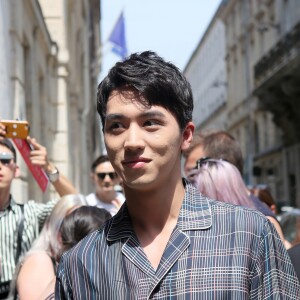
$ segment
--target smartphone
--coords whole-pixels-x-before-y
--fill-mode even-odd
[[[4,125],[5,127],[6,133],[5,137],[8,138],[15,138],[26,139],[29,134],[29,130],[30,130],[29,124],[27,121],[7,120],[0,120],[0,123]]]

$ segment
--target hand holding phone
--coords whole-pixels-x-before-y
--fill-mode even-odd
[[[29,133],[30,127],[29,128],[29,124],[27,121],[7,120],[0,120],[0,123],[5,126],[5,130],[6,132],[4,135],[5,138],[15,138],[26,139]]]

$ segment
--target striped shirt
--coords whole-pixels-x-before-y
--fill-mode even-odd
[[[159,265],[155,271],[151,265],[139,243],[132,227],[126,203],[122,207],[116,216],[111,219],[99,230],[88,236],[62,257],[57,274],[55,299],[216,299],[240,300],[245,299],[300,299],[300,290],[299,283],[286,251],[273,225],[258,211],[212,200],[200,195],[197,190],[186,182],[185,195],[176,226],[165,249]]]
[[[6,282],[12,280],[17,262],[15,260],[17,249],[17,243],[18,229],[22,215],[21,206],[15,202],[11,195],[10,205],[9,205],[0,216],[0,254],[1,268],[0,283]],[[46,219],[50,214],[57,200],[52,200],[45,204],[39,203],[31,200],[24,205],[24,228],[22,236],[21,251],[21,256],[25,254],[30,248],[33,242],[38,236],[41,229]]]

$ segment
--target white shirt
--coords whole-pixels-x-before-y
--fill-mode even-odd
[[[106,209],[107,211],[111,213],[112,217],[113,216],[118,212],[118,208],[112,203],[108,203],[104,202],[97,198],[96,194],[94,193],[92,193],[88,195],[87,194],[86,198],[88,205],[93,206],[97,206],[97,207]],[[119,200],[121,204],[123,204],[125,200],[125,198],[123,194],[119,192],[116,192],[116,199],[118,199]]]

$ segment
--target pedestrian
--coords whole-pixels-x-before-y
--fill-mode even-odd
[[[122,193],[115,190],[115,186],[119,184],[119,177],[111,164],[107,155],[101,155],[92,163],[91,170],[91,178],[95,187],[95,192],[89,194],[86,197],[88,204],[92,206],[96,206],[100,208],[103,208],[110,212],[111,216],[115,215],[125,200],[124,196]]]
[[[300,282],[300,243],[299,243],[288,249],[288,253],[291,259],[292,263],[294,267],[299,280]]]
[[[62,244],[60,234],[61,226],[65,217],[78,207],[87,204],[85,197],[78,194],[71,195],[71,194],[62,197],[54,207],[50,215],[47,219],[39,236],[35,241],[30,249],[20,261],[16,267],[15,280],[11,287],[11,296],[17,297],[21,300],[43,299],[41,296],[55,277],[56,269],[56,260],[61,250]],[[53,294],[54,289],[52,291]]]
[[[126,201],[119,211],[113,218],[106,222],[104,227],[80,242],[62,257],[58,268],[55,298],[60,299],[233,299],[299,299],[300,290],[299,283],[287,253],[283,246],[277,233],[266,218],[257,211],[212,200],[202,196],[193,185],[181,177],[181,153],[188,149],[193,137],[194,125],[192,121],[193,100],[190,85],[180,71],[171,63],[167,62],[151,51],[133,54],[123,62],[118,62],[98,86],[98,109],[104,129],[104,139],[108,155],[113,166],[122,179]]]
[[[0,259],[1,263],[0,280],[0,299],[6,299],[8,294],[11,280],[15,271],[15,267],[20,259],[30,248],[33,242],[38,236],[46,219],[50,214],[57,200],[57,199],[44,203],[38,203],[32,200],[20,205],[14,198],[12,191],[12,182],[19,176],[20,172],[17,162],[17,153],[11,141],[4,138],[6,132],[4,125],[0,123]],[[31,145],[33,149],[30,154],[30,159],[33,165],[42,167],[48,176],[51,183],[60,196],[72,193],[76,193],[76,190],[67,178],[61,174],[55,166],[48,160],[47,149],[41,145],[33,138],[28,137],[27,141]],[[19,202],[23,203],[25,199],[19,199]]]
[[[240,173],[234,165],[222,159],[213,159],[206,157],[198,160],[197,165],[197,175],[194,177],[195,185],[203,195],[210,197],[210,198],[225,202],[250,208],[256,209],[255,203],[250,199],[247,188],[243,181]],[[286,249],[290,248],[290,244],[285,238],[279,222],[274,221],[274,226],[278,233]],[[273,219],[269,220],[273,222]]]
[[[70,213],[66,215],[62,221],[61,226],[59,232],[59,247],[52,259],[55,259],[58,263],[64,252],[65,252],[73,247],[81,240],[86,236],[91,233],[100,228],[107,220],[111,218],[110,213],[104,209],[99,208],[90,206],[83,205],[76,208]],[[55,287],[55,276],[53,276],[50,282],[44,290],[39,295],[38,299],[47,299],[45,300],[55,299],[54,293]],[[31,283],[31,278],[27,278],[28,284],[30,290]],[[51,267],[50,270],[49,274],[51,274]],[[32,297],[28,299],[34,299]]]
[[[106,210],[101,208],[88,206],[84,205],[76,209],[64,218],[60,231],[61,243],[60,251],[58,253],[56,260],[59,261],[62,255],[67,251],[73,247],[81,240],[86,236],[91,233],[100,228],[105,222],[111,218],[111,214]]]
[[[202,132],[196,136],[188,150],[184,152],[185,159],[184,166],[184,170],[187,178],[194,184],[194,176],[196,176],[198,172],[197,167],[197,161],[206,158],[223,159],[234,165],[239,171],[242,177],[243,173],[243,158],[241,148],[239,144],[232,135],[225,131],[214,130],[212,131],[208,131]],[[280,224],[275,215],[267,204],[262,201],[258,198],[248,189],[247,191],[250,201],[254,204],[255,208],[266,216],[275,227],[283,242],[288,246],[287,242],[282,231]]]

